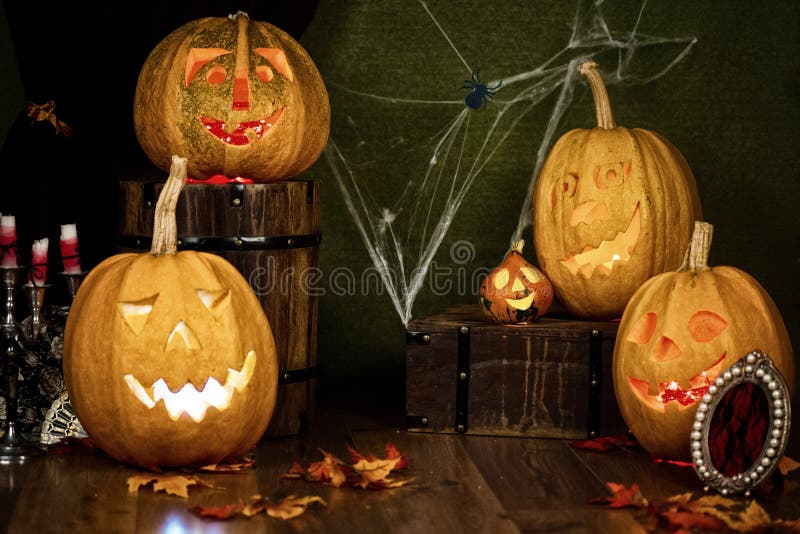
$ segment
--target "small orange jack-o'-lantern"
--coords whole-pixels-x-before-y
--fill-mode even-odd
[[[789,386],[794,383],[793,353],[784,323],[772,299],[756,280],[734,267],[707,267],[707,261],[712,232],[712,225],[698,222],[684,265],[678,272],[664,273],[649,280],[634,294],[625,310],[616,339],[613,363],[614,386],[618,403],[624,419],[643,447],[655,456],[672,459],[687,459],[696,403],[706,395],[721,373],[750,351],[760,349],[769,355]]]
[[[186,174],[186,165],[178,160],[157,204],[152,253],[113,255],[91,271],[80,288],[69,315],[64,340],[64,377],[71,402],[82,425],[99,448],[121,461],[144,466],[206,464],[244,453],[256,444],[268,425],[275,405],[277,388],[277,359],[270,326],[255,295],[237,269],[219,256],[188,251],[176,253],[175,205]]]
[[[598,126],[592,130],[575,129],[562,136],[552,149],[537,180],[533,202],[534,236],[539,264],[551,280],[560,301],[576,317],[591,319],[610,319],[620,317],[628,300],[640,285],[653,275],[677,268],[692,231],[693,221],[702,218],[700,202],[694,178],[685,159],[671,143],[651,131],[615,126],[606,89],[593,61],[581,65],[581,71],[588,79],[594,95]]]
[[[220,173],[231,177],[244,176],[263,182],[290,178],[305,170],[317,160],[327,140],[330,120],[328,96],[318,70],[302,46],[283,31],[265,22],[250,21],[246,14],[240,12],[228,18],[205,18],[191,22],[175,30],[159,43],[146,60],[138,80],[134,105],[134,121],[138,140],[146,154],[155,165],[165,170],[169,168],[171,154],[189,158],[189,175],[202,179]]]
[[[486,316],[498,323],[526,323],[534,321],[546,313],[552,303],[553,295],[552,285],[544,274],[526,261],[522,255],[524,240],[518,240],[507,254],[501,264],[489,273],[482,283],[480,289],[481,308]]]

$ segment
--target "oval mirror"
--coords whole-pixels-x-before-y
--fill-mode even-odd
[[[767,355],[760,351],[752,351],[723,372],[708,389],[698,406],[690,437],[691,454],[695,471],[708,489],[713,488],[725,495],[749,491],[771,476],[783,455],[788,440],[790,421],[790,401],[788,389],[781,375]]]

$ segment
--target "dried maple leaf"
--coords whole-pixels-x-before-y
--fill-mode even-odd
[[[323,460],[311,464],[306,472],[306,476],[307,480],[318,482],[326,482],[335,487],[339,487],[346,482],[349,468],[344,462],[335,456],[325,451],[320,449],[324,456]]]
[[[395,470],[399,470],[404,469],[409,467],[409,461],[391,442],[387,442],[385,449],[385,459],[393,459],[398,458],[399,460],[395,466]]]
[[[605,505],[611,508],[621,508],[628,507],[643,508],[648,506],[648,501],[643,496],[638,485],[634,483],[629,488],[622,484],[607,481],[606,485],[613,495],[596,498],[588,501],[591,504],[596,504]]]
[[[353,469],[361,476],[361,480],[354,483],[364,489],[373,483],[389,482],[388,476],[392,471],[400,460],[400,458],[382,460],[378,459],[370,461],[365,458],[353,464]]]
[[[589,450],[597,452],[605,452],[612,449],[630,449],[638,446],[638,443],[628,438],[627,434],[620,434],[615,436],[603,436],[595,438],[571,442],[569,445],[576,449]]]
[[[347,450],[354,464],[347,464],[335,456],[319,448],[323,456],[323,460],[311,463],[307,469],[296,463],[281,477],[291,479],[304,479],[311,482],[324,482],[339,488],[345,484],[364,489],[388,489],[400,487],[409,483],[414,479],[393,479],[387,478],[391,472],[408,467],[409,463],[406,457],[392,443],[387,443],[385,450],[387,458],[381,459],[372,454],[364,455],[347,444]]]
[[[135,493],[142,487],[153,483],[153,489],[154,493],[160,491],[186,499],[188,499],[188,487],[196,485],[203,487],[213,488],[214,486],[194,476],[176,475],[135,475],[127,479],[129,493]]]
[[[244,509],[245,505],[241,503],[234,504],[231,504],[219,507],[203,507],[197,506],[190,508],[190,511],[203,518],[222,520],[228,519],[240,513]]]
[[[255,458],[245,457],[222,462],[215,464],[210,464],[199,468],[200,471],[205,471],[221,473],[224,472],[239,472],[251,468],[255,463]]]
[[[701,513],[688,511],[668,511],[658,513],[659,517],[665,520],[673,530],[678,528],[689,529],[701,529],[715,531],[722,531],[727,530],[727,526],[725,522],[715,517]]]
[[[268,504],[264,507],[266,512],[270,517],[286,520],[294,518],[304,513],[310,504],[318,503],[325,507],[327,504],[321,497],[317,496],[296,497],[292,494],[279,501],[276,505]]]
[[[778,467],[782,475],[785,476],[797,469],[800,468],[800,463],[793,459],[787,456],[783,456],[780,461]]]
[[[350,456],[352,461],[354,464],[364,459],[371,461],[379,460],[374,454],[369,454],[366,456],[361,455],[360,453],[348,444],[346,447]]]

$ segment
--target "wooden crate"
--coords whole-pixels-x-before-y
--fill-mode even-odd
[[[316,354],[317,299],[314,286],[313,270],[317,268],[320,242],[321,194],[319,181],[289,180],[274,183],[214,185],[208,184],[186,184],[177,204],[178,250],[200,250],[217,254],[231,262],[249,282],[260,301],[271,326],[276,346],[279,368],[279,386],[276,406],[266,436],[295,435],[308,429],[314,401]],[[118,245],[120,252],[150,250],[155,205],[164,181],[120,181],[120,215]]]
[[[408,325],[406,354],[407,428],[411,431],[562,438],[577,439],[626,431],[617,406],[612,384],[611,362],[618,323],[596,322],[546,317],[536,323],[527,325],[499,325],[487,322],[476,304],[455,307],[430,317],[412,322]]]

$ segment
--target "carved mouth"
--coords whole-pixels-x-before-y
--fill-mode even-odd
[[[650,387],[647,381],[638,379],[630,376],[626,378],[640,400],[657,411],[664,412],[667,404],[671,402],[678,402],[678,410],[683,410],[694,404],[705,395],[717,376],[722,372],[727,353],[724,354],[710,366],[693,377],[689,381],[689,387],[684,388],[675,380],[659,383],[657,394],[649,394]]]
[[[275,125],[282,115],[284,108],[281,108],[270,116],[259,120],[248,121],[237,123],[232,132],[225,131],[227,124],[220,120],[204,116],[200,116],[199,120],[210,134],[227,144],[235,146],[242,146],[250,144],[250,139],[247,134],[247,130],[251,130],[256,139],[260,139],[269,129]]]
[[[154,408],[159,401],[163,401],[164,407],[172,420],[177,420],[182,414],[186,414],[196,422],[200,422],[204,417],[207,410],[212,407],[222,410],[228,407],[235,390],[241,392],[248,384],[253,374],[256,361],[256,352],[251,350],[247,355],[243,366],[240,370],[228,369],[228,374],[223,386],[213,377],[208,378],[203,388],[199,392],[192,383],[187,383],[174,393],[163,378],[159,378],[149,388],[145,388],[131,373],[123,376],[131,391],[139,401],[150,409]]]
[[[610,274],[614,265],[626,263],[630,258],[640,235],[640,207],[638,202],[635,210],[625,231],[618,232],[612,240],[603,240],[596,248],[588,244],[581,252],[571,254],[560,262],[574,275],[579,273],[588,278],[596,271]]]

